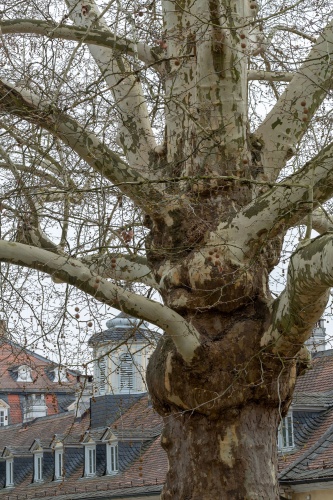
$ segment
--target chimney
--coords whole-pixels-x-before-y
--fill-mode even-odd
[[[7,321],[3,319],[0,316],[0,340],[2,336],[7,338],[8,334],[7,327]]]

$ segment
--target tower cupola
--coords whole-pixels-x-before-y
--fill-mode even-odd
[[[101,332],[95,333],[89,340],[88,345],[93,348],[95,393],[99,395],[110,394],[134,394],[146,392],[145,375],[149,358],[156,345],[156,333],[152,332],[145,323],[124,313],[120,313],[119,315],[107,321],[106,324],[107,329]]]

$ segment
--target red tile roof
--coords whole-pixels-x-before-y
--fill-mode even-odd
[[[1,339],[0,342],[0,392],[19,391],[33,392],[37,389],[46,391],[47,392],[60,391],[64,392],[73,391],[73,387],[76,383],[76,376],[68,372],[68,383],[52,382],[48,376],[46,370],[52,368],[54,363],[25,349],[25,348],[9,341]],[[13,370],[21,365],[28,365],[31,369],[31,374],[32,382],[17,382],[13,376]]]
[[[333,350],[317,353],[311,363],[311,369],[307,370],[305,374],[299,377],[296,384],[295,392],[302,392],[323,393],[333,391]]]

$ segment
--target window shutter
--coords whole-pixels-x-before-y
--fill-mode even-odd
[[[132,358],[130,354],[123,354],[120,358],[121,363],[120,364],[120,392],[129,392],[134,389],[134,377],[133,362]]]
[[[99,360],[99,394],[103,395],[104,394],[106,393],[107,371],[107,360],[105,356]]]

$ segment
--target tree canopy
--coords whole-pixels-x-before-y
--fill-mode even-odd
[[[169,455],[170,468],[163,498],[223,498],[276,498],[276,430],[280,418],[288,410],[297,373],[309,362],[303,344],[325,308],[333,281],[332,225],[328,203],[333,194],[332,89],[333,24],[330,2],[299,0],[293,3],[228,0],[111,1],[107,3],[76,0],[61,3],[8,1],[1,16],[0,106],[1,230],[0,250],[2,298],[8,315],[25,303],[28,292],[35,292],[32,310],[41,332],[55,330],[60,339],[68,322],[80,320],[84,330],[91,317],[111,307],[148,321],[166,332],[149,364],[148,383],[156,410],[167,418],[163,444]],[[285,288],[276,298],[269,289],[269,275],[285,255],[282,247],[289,230],[300,231],[300,240],[290,255]],[[77,302],[91,308],[86,320],[73,312]],[[220,449],[203,453],[201,442]],[[246,425],[256,434],[252,444]],[[312,238],[313,228],[320,235]]]

